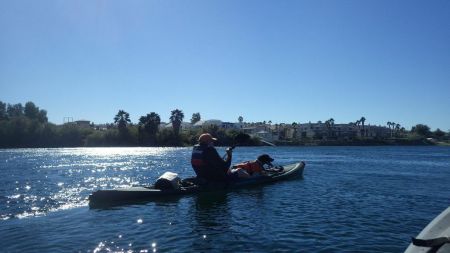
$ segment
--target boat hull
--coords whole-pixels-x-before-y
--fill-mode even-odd
[[[164,190],[156,189],[152,186],[141,186],[125,188],[100,190],[93,192],[89,197],[89,206],[93,208],[97,207],[101,207],[146,201],[161,200],[169,199],[173,197],[214,191],[229,190],[265,184],[272,182],[298,177],[303,175],[305,164],[304,162],[297,163],[284,166],[284,170],[281,172],[275,172],[268,176],[263,176],[240,180],[228,183],[221,183],[202,185],[192,184],[188,186],[183,186],[179,189],[174,190],[170,189]]]

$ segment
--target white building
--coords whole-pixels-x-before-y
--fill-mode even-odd
[[[215,126],[219,128],[228,129],[240,129],[242,128],[242,124],[241,123],[223,122],[220,120],[214,119],[210,119],[212,120],[201,120],[197,122],[192,126],[195,128],[201,128],[206,127]]]
[[[187,131],[193,128],[193,125],[191,123],[187,122],[181,122],[180,126],[180,130],[183,131]],[[172,128],[172,123],[168,123],[164,125],[163,128]]]
[[[79,127],[86,128],[90,128],[90,121],[88,120],[79,120],[75,121],[75,124]]]

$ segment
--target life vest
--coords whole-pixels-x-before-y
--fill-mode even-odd
[[[223,161],[219,156],[215,150],[215,149],[206,145],[195,145],[192,152],[191,160],[191,164],[195,172],[197,177],[205,179],[209,181],[227,181],[227,173],[231,160],[227,162]],[[222,161],[220,162],[223,163],[223,166],[218,164],[214,165],[214,159]]]
[[[261,164],[257,161],[249,161],[245,162],[235,165],[235,167],[244,169],[251,175],[256,172],[257,173],[261,173],[263,169]]]
[[[195,171],[196,171],[202,167],[206,166],[206,163],[204,159],[204,152],[207,146],[195,145],[192,152],[191,160],[191,164]]]

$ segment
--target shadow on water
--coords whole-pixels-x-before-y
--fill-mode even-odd
[[[179,195],[175,195],[171,196],[167,196],[158,198],[150,199],[131,200],[119,201],[108,203],[102,203],[93,205],[89,205],[89,208],[93,210],[111,210],[122,209],[122,208],[127,206],[142,205],[146,205],[150,203],[161,204],[170,203],[174,203],[179,202],[180,199],[187,196]]]
[[[266,204],[267,200],[268,187],[251,187],[249,188],[239,189],[232,191],[207,193],[195,196],[190,207],[188,217],[191,233],[197,237],[197,240],[192,240],[189,248],[196,252],[253,252],[261,251],[260,244],[255,244],[250,235],[256,233],[263,233],[264,226],[260,226],[254,223],[261,215],[258,210]]]
[[[229,192],[224,191],[220,192],[210,192],[197,195],[193,198],[193,204],[190,209],[190,216],[192,234],[199,236],[197,240],[192,240],[191,248],[198,252],[208,252],[218,250],[216,240],[224,234],[230,235],[231,227],[231,212],[229,202]]]
[[[226,204],[227,200],[227,195],[229,194],[225,191],[218,191],[216,192],[207,192],[199,194],[197,194],[194,198],[197,210],[198,209],[206,209],[215,208],[224,204]]]

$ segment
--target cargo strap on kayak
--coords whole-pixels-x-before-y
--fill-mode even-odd
[[[438,251],[444,244],[449,243],[450,243],[450,237],[438,237],[440,238],[430,239],[422,239],[412,238],[412,241],[413,245],[423,247],[431,247],[431,249],[427,251],[429,252],[427,253],[434,253]]]

